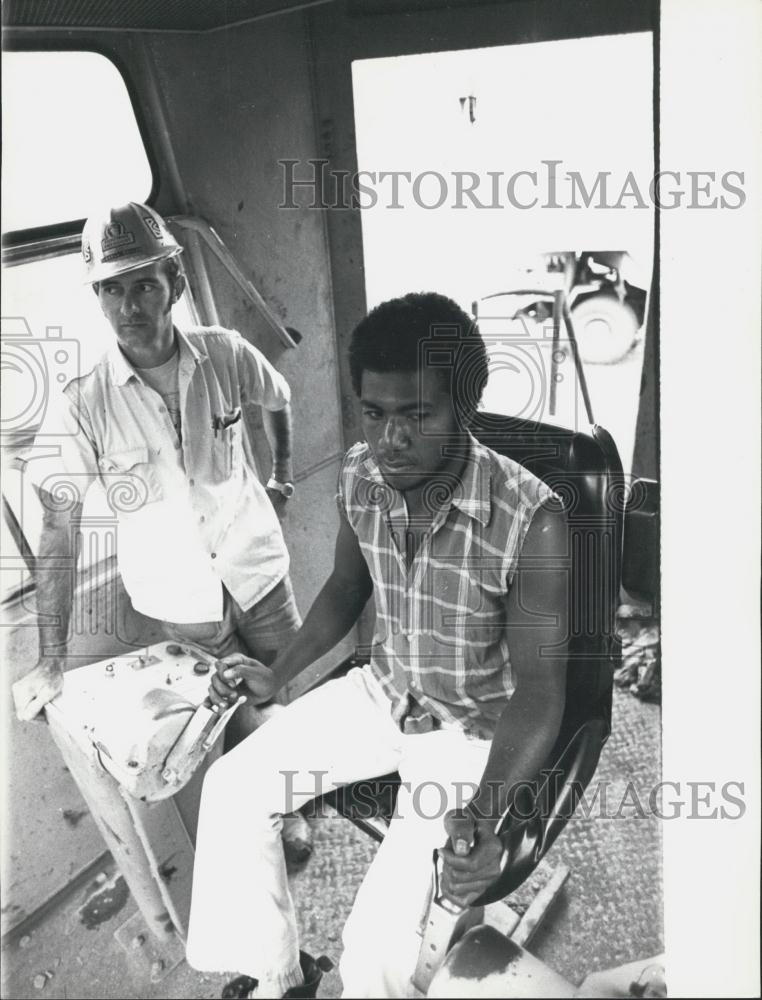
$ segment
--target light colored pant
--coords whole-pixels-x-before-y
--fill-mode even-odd
[[[268,665],[272,663],[280,649],[295,635],[302,623],[296,604],[290,578],[288,574],[261,599],[245,612],[224,587],[223,620],[201,623],[181,624],[164,621],[160,623],[166,636],[176,642],[196,644],[217,659],[239,651]],[[252,705],[244,704],[229,721],[225,734],[225,750],[227,751],[251,733],[259,723],[258,713]],[[276,700],[282,704],[287,700],[287,688],[278,693]]]
[[[410,982],[421,943],[417,931],[427,906],[434,849],[445,844],[443,813],[467,802],[485,767],[490,742],[466,737],[459,729],[446,728],[418,735],[403,734],[391,719],[390,703],[367,666],[324,685],[296,700],[212,766],[205,779],[200,812],[187,955],[194,969],[279,978],[285,991],[299,967],[296,924],[279,835],[283,815],[334,786],[399,770],[402,782],[394,819],[361,886],[344,930],[344,950],[340,970],[347,998],[414,996]]]
[[[242,652],[267,664],[271,663],[278,651],[299,629],[301,621],[296,605],[290,579],[288,574],[261,599],[244,612],[230,593],[224,587],[223,617],[222,621],[187,624],[181,624],[164,621],[161,625],[165,634],[178,642],[190,642],[199,646],[215,657],[219,658],[237,652]]]

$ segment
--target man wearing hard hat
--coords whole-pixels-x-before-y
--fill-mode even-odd
[[[161,217],[149,207],[132,202],[87,220],[81,241],[86,276],[117,339],[92,369],[66,383],[59,406],[51,406],[41,433],[54,436],[61,457],[36,459],[29,468],[43,504],[43,520],[36,588],[40,628],[40,661],[13,689],[19,719],[30,720],[62,689],[74,575],[58,568],[74,564],[84,496],[89,484],[98,478],[118,519],[117,554],[122,580],[136,610],[160,622],[167,636],[198,644],[217,657],[242,650],[268,663],[300,623],[288,574],[289,559],[278,517],[292,493],[290,390],[285,380],[257,349],[233,331],[212,327],[179,331],[172,322],[172,307],[182,294],[186,283],[178,261],[181,249]],[[260,405],[272,453],[273,476],[264,488],[246,460],[244,410],[248,404]],[[252,727],[243,714],[238,725],[239,737]]]

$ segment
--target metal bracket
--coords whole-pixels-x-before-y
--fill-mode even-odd
[[[135,980],[156,983],[161,981],[184,960],[185,950],[183,942],[176,936],[161,942],[151,933],[141,912],[138,910],[114,932],[114,938],[125,951],[131,971]]]

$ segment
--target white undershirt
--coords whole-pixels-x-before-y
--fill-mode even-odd
[[[160,394],[166,406],[179,440],[183,439],[181,429],[182,424],[181,417],[179,385],[179,352],[177,348],[168,361],[161,365],[150,368],[136,368],[142,379],[153,389]]]

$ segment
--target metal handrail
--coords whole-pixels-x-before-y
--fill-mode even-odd
[[[294,348],[298,345],[271,309],[251,281],[243,272],[231,252],[213,228],[205,221],[196,216],[167,216],[168,224],[198,235],[210,249],[261,316],[286,347]],[[2,250],[2,265],[9,267],[81,251],[81,234],[77,232],[54,237],[41,238],[4,246]],[[202,297],[206,300],[205,287],[201,287]],[[199,274],[199,281],[204,285],[203,278]]]
[[[42,260],[67,254],[80,252],[81,246],[81,233],[74,233],[59,236],[29,240],[25,242],[3,245],[2,250],[2,266],[7,267],[12,267],[38,260]]]
[[[206,221],[193,216],[174,216],[166,220],[182,229],[197,233],[214,254],[248,299],[284,344],[290,348],[296,347],[296,342],[275,315],[251,281],[243,272],[229,249],[216,232]]]

